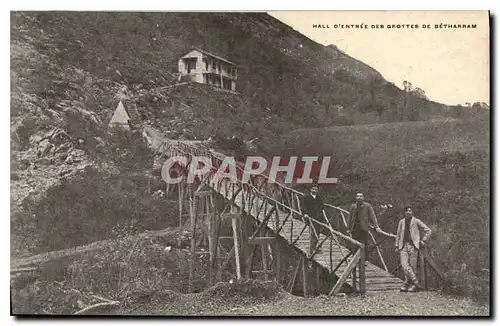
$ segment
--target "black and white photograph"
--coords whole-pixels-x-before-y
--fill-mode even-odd
[[[491,294],[490,13],[486,11],[24,11],[10,11],[10,306],[12,316],[162,316],[166,317],[235,316],[423,317],[428,316],[491,317]]]

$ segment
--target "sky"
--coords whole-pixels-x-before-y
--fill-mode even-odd
[[[371,66],[381,73],[386,80],[393,82],[402,89],[404,80],[410,81],[414,87],[420,87],[431,100],[450,105],[480,102],[486,102],[489,106],[489,20],[487,11],[401,11],[397,12],[377,11],[277,11],[268,13],[321,45],[333,44],[347,54]],[[475,29],[434,28],[436,24],[477,24]],[[349,29],[334,25],[367,24],[367,29]],[[419,28],[387,28],[387,25],[418,24]],[[313,24],[328,25],[329,28],[313,28]],[[384,28],[372,28],[372,25],[383,25]],[[431,28],[422,28],[430,24]]]

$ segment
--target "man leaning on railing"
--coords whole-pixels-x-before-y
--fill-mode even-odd
[[[363,193],[356,193],[356,203],[352,204],[350,208],[350,217],[347,232],[349,236],[362,243],[367,247],[369,235],[369,223],[372,222],[375,227],[377,232],[381,233],[382,231],[379,226],[375,212],[371,204],[364,201],[364,197]]]
[[[404,208],[405,216],[399,221],[395,244],[395,250],[400,253],[400,260],[405,276],[405,283],[401,290],[403,292],[416,292],[421,287],[416,275],[418,252],[425,244],[431,233],[431,229],[420,220],[414,217],[412,209],[409,205]],[[421,236],[421,231],[423,231],[423,236]],[[407,286],[411,283],[410,287]]]
[[[304,196],[303,205],[303,209],[304,213],[305,223],[311,226],[310,231],[310,254],[314,253],[318,240],[317,235],[321,234],[320,233],[322,228],[319,224],[313,221],[318,221],[322,222],[324,221],[323,217],[324,201],[318,193],[319,189],[317,185],[312,185],[308,194]],[[322,252],[318,248],[317,253]]]

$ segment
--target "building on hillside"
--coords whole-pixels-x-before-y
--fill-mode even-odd
[[[137,129],[141,124],[141,120],[138,112],[136,106],[132,103],[126,103],[126,107],[120,99],[120,101],[112,117],[108,126],[111,127],[120,127],[124,129],[129,130]]]
[[[190,52],[181,57],[178,62],[178,68],[181,75],[181,80],[190,81],[211,85],[228,90],[235,91],[236,89],[237,71],[236,66],[233,62],[205,51],[198,48],[193,48]]]

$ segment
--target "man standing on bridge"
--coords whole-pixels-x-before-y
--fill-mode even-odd
[[[356,193],[356,203],[352,204],[350,208],[350,220],[349,220],[347,233],[351,236],[356,240],[364,244],[366,249],[368,243],[369,231],[369,222],[371,221],[377,232],[381,232],[374,210],[371,204],[364,201],[364,197],[363,193]]]
[[[316,221],[324,221],[323,215],[324,203],[322,199],[318,194],[319,189],[317,185],[313,185],[310,189],[309,194],[304,197],[303,208],[305,213],[304,216],[306,224],[310,225],[310,254],[312,254],[315,250],[318,240],[316,235],[320,234],[322,228],[320,224],[313,222]],[[322,252],[319,248],[317,252]]]
[[[398,225],[395,244],[396,248],[396,251],[400,253],[400,257],[401,265],[404,271],[405,277],[405,283],[401,290],[403,292],[416,292],[420,286],[419,282],[416,276],[417,262],[418,252],[420,247],[424,246],[431,233],[431,229],[420,220],[414,217],[411,207],[408,206],[404,208],[405,214],[404,218],[400,220]],[[422,231],[424,233],[422,238],[420,232]],[[407,286],[411,283],[411,287]]]

